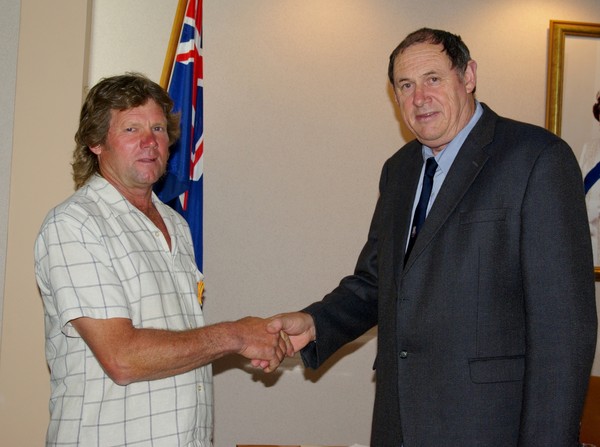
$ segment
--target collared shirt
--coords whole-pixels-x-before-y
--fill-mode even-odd
[[[124,386],[117,385],[107,376],[89,348],[69,322],[83,316],[97,319],[129,318],[135,328],[157,328],[177,331],[204,326],[204,317],[197,296],[197,283],[203,278],[195,263],[190,231],[185,220],[153,195],[152,200],[166,224],[171,240],[171,250],[160,230],[102,177],[95,176],[65,202],[50,211],[42,226],[35,245],[35,273],[44,304],[47,359],[51,372],[50,422],[47,435],[47,445],[74,446],[184,446],[207,447],[211,445],[213,418],[212,374],[210,365],[182,374],[158,380],[137,382]]]
[[[435,159],[438,164],[434,177],[432,189],[427,209],[428,214],[454,161],[459,151],[467,137],[483,114],[483,108],[477,100],[475,111],[468,123],[441,152],[436,155]],[[422,147],[423,164],[412,210],[411,221],[416,209],[421,192],[426,159],[434,156],[432,149],[424,145]]]

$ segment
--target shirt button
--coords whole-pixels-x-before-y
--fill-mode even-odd
[[[154,236],[158,238],[160,236],[160,232],[159,231],[155,231],[154,234]]]
[[[403,350],[402,352],[401,350],[399,354],[400,358],[404,359],[408,357],[408,352]]]
[[[201,391],[202,393],[203,389],[202,385],[198,385],[198,386],[197,388],[200,393]]]

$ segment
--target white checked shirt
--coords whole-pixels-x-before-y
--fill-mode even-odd
[[[161,231],[102,177],[94,176],[89,182],[63,203],[50,211],[42,226],[35,245],[35,273],[44,304],[46,340],[46,356],[51,372],[50,422],[47,435],[47,446],[184,446],[207,447],[211,445],[213,419],[212,373],[209,365],[187,373],[159,380],[139,382],[124,386],[117,385],[106,375],[91,351],[69,322],[80,317],[102,319],[119,317],[131,319],[134,327],[182,330],[204,326],[202,310],[197,298],[197,282],[203,278],[196,266],[189,229],[184,219],[153,195],[153,201],[164,220],[171,238],[171,251]]]

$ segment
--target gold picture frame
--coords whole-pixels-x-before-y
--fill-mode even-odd
[[[600,24],[594,23],[551,20],[549,28],[548,78],[546,113],[546,128],[557,135],[563,137],[575,150],[576,146],[567,138],[563,121],[563,93],[565,89],[565,67],[567,39],[572,37],[576,39],[581,37],[585,38],[598,39],[598,48],[600,48]],[[600,266],[594,266],[596,281],[600,281]],[[590,103],[586,110],[591,108],[593,103],[590,97]],[[594,76],[600,76],[599,72]]]

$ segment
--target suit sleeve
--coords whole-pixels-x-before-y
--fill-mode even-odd
[[[591,244],[581,174],[571,149],[563,142],[557,139],[546,149],[541,152],[532,170],[523,203],[521,252],[527,337],[526,365],[519,446],[547,445],[562,446],[577,445],[579,421],[595,350],[597,325]]]

